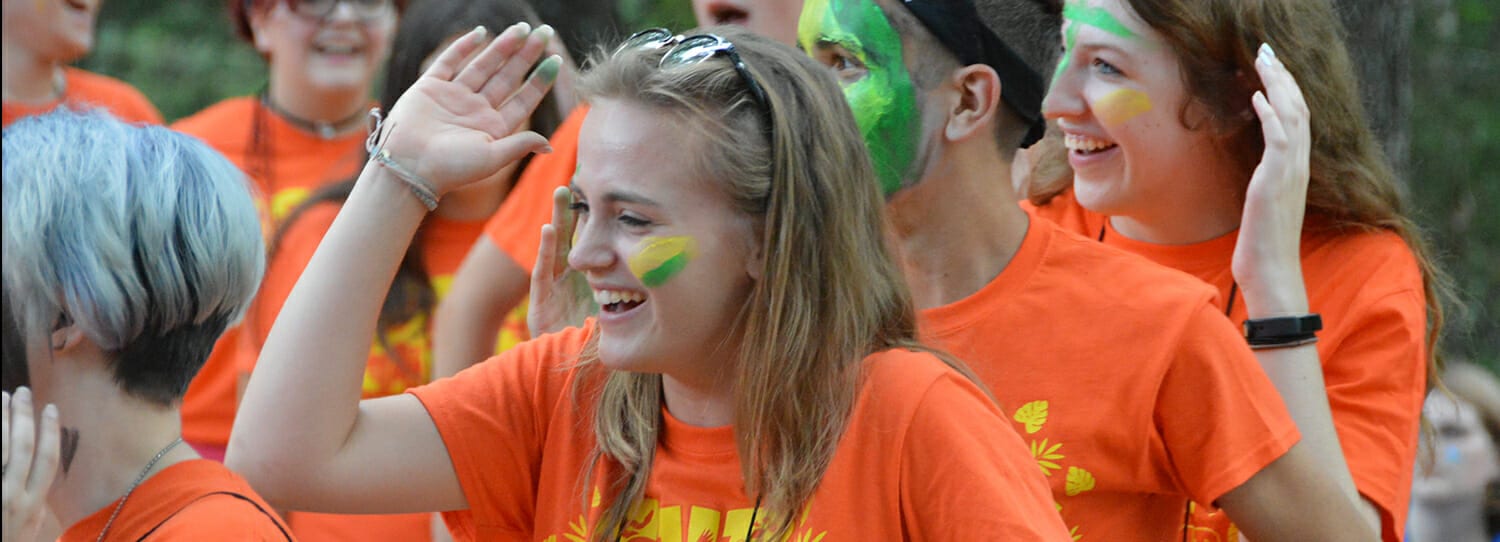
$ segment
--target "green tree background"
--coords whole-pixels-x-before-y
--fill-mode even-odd
[[[1409,55],[1411,88],[1407,187],[1415,214],[1432,239],[1467,308],[1451,312],[1444,345],[1448,355],[1500,369],[1500,201],[1500,45],[1500,5],[1492,0],[1416,0],[1412,5]],[[170,122],[226,97],[257,92],[265,83],[265,65],[252,48],[232,36],[222,1],[108,0],[100,13],[95,52],[80,62],[81,67],[128,80],[152,99]],[[633,29],[655,26],[683,29],[692,26],[692,12],[686,0],[622,0],[614,3],[586,0],[532,0],[541,14],[557,27],[577,53]],[[1345,9],[1385,9],[1384,2],[1347,2]]]

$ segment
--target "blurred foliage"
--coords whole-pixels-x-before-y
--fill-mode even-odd
[[[1463,297],[1468,310],[1452,312],[1445,342],[1448,354],[1500,369],[1500,212],[1500,47],[1500,6],[1492,0],[1417,0],[1410,61],[1413,82],[1410,192],[1416,216],[1424,226]],[[233,37],[221,1],[108,0],[100,14],[95,52],[79,63],[84,68],[116,76],[137,86],[158,105],[168,120],[181,118],[225,97],[255,92],[265,84],[265,64],[249,45]],[[596,45],[589,40],[612,40],[635,29],[661,25],[678,31],[694,26],[690,5],[684,0],[621,0],[612,4],[591,0],[533,0],[540,13],[579,13],[579,21],[550,21],[565,34],[580,37],[569,44],[576,51],[587,51]]]
[[[1411,178],[1407,182],[1418,220],[1423,225],[1452,277],[1467,309],[1451,312],[1445,343],[1448,354],[1500,370],[1500,260],[1500,45],[1500,5],[1490,0],[1424,0],[1417,3],[1411,55],[1413,85]]]

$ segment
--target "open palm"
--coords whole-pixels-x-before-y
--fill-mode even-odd
[[[546,149],[546,139],[531,131],[517,132],[541,101],[557,74],[560,59],[552,57],[531,69],[543,52],[553,31],[545,25],[532,32],[523,22],[506,30],[486,45],[486,32],[481,27],[460,38],[443,51],[428,70],[397,101],[384,124],[382,148],[398,161],[429,181],[438,195],[486,177],[531,152]]]

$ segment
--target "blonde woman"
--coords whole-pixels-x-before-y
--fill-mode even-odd
[[[592,106],[579,138],[579,169],[572,186],[581,224],[567,263],[585,276],[602,311],[592,323],[527,343],[449,379],[397,396],[359,402],[359,376],[378,313],[380,295],[405,249],[392,239],[410,239],[430,199],[546,145],[535,133],[510,134],[540,98],[557,64],[549,59],[521,84],[543,47],[540,37],[511,28],[480,52],[482,31],[461,38],[393,108],[379,162],[369,165],[281,313],[251,380],[228,459],[277,504],[295,509],[371,513],[464,509],[448,519],[461,539],[781,539],[787,535],[834,540],[959,539],[1068,540],[1035,464],[983,390],[967,374],[916,343],[913,305],[886,251],[879,222],[880,201],[859,134],[837,86],[822,68],[791,48],[726,27],[684,38],[662,31],[639,34],[580,82]]]

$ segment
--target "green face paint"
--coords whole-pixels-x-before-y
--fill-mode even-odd
[[[635,255],[630,258],[628,265],[631,271],[646,287],[651,288],[659,286],[684,269],[696,254],[696,240],[688,236],[675,236],[673,237],[649,237],[642,241]]]
[[[916,157],[920,126],[914,86],[904,63],[900,37],[873,0],[809,0],[804,3],[798,26],[798,43],[810,53],[818,50],[819,44],[840,46],[867,68],[867,75],[856,81],[840,81],[872,159],[883,194],[889,196],[900,188]]]
[[[1083,25],[1093,26],[1118,37],[1130,39],[1137,38],[1136,34],[1118,20],[1104,7],[1085,6],[1081,0],[1069,0],[1064,6],[1063,17],[1069,23],[1064,35],[1066,51],[1070,52],[1075,48],[1078,34]],[[1066,52],[1058,65],[1054,75],[1054,79],[1065,71],[1070,63]]]

